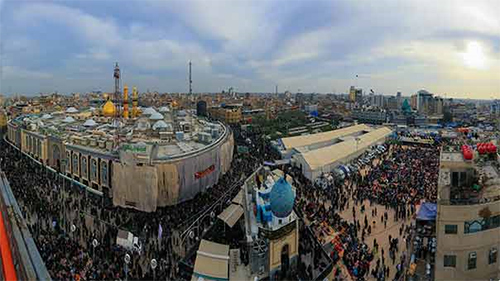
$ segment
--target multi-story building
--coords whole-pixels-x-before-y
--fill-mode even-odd
[[[431,114],[432,112],[433,94],[432,94],[425,90],[421,90],[416,93],[416,94],[412,95],[411,100],[411,104],[412,108],[416,110],[420,113],[427,114]]]
[[[362,89],[356,88],[353,86],[351,86],[349,92],[349,98],[350,102],[353,102],[362,103]]]
[[[101,109],[79,108],[71,107],[63,111],[46,112],[42,114],[21,115],[10,120],[7,127],[7,138],[10,143],[39,163],[52,168],[92,193],[111,198],[114,205],[149,212],[155,211],[159,207],[177,204],[189,200],[217,183],[219,179],[230,168],[233,152],[234,142],[231,130],[223,124],[199,119],[189,111],[172,109],[165,106],[158,109],[148,108],[138,117],[126,118],[121,115],[116,121],[117,109],[110,100]],[[119,125],[123,133],[117,135],[114,130]]]
[[[437,245],[435,271],[435,280],[439,281],[450,280],[498,280],[500,276],[500,263],[498,259],[498,250],[500,246],[500,174],[498,168],[497,153],[486,155],[475,155],[473,160],[465,160],[463,155],[458,151],[458,147],[444,147],[440,157],[440,167],[438,187],[437,218],[436,225]]]
[[[381,94],[375,95],[371,94],[369,99],[370,105],[377,108],[384,108],[385,106],[385,97],[382,95]]]
[[[500,100],[494,100],[490,105],[490,114],[495,116],[499,116],[500,114]]]
[[[361,123],[378,124],[382,124],[386,122],[387,122],[387,112],[384,110],[354,110],[352,113],[352,118],[356,120]]]
[[[238,105],[224,105],[226,106],[214,107],[209,108],[209,113],[211,117],[226,123],[230,124],[234,124],[239,123],[242,119],[242,107]]]
[[[5,111],[0,108],[0,136],[5,130],[6,132],[7,122],[7,115]]]
[[[401,108],[400,104],[397,98],[398,97],[390,96],[389,96],[386,101],[385,106],[386,109],[393,110],[397,110],[397,109]]]

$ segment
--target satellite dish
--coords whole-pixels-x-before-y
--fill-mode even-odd
[[[73,223],[70,228],[71,232],[75,232],[76,231],[76,227]]]
[[[92,244],[94,248],[98,246],[99,244],[99,242],[95,239],[93,239]]]

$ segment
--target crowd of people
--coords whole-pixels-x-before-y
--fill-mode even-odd
[[[32,160],[4,141],[0,141],[0,168],[6,175],[38,248],[50,274],[54,280],[123,280],[127,274],[128,280],[152,280],[153,276],[162,280],[176,280],[178,275],[178,262],[180,258],[173,249],[175,242],[173,233],[184,231],[197,216],[227,192],[231,186],[252,173],[264,159],[276,158],[277,154],[266,144],[267,140],[259,136],[235,130],[235,144],[248,146],[250,153],[243,155],[235,152],[231,169],[207,192],[199,194],[192,200],[173,206],[159,208],[157,212],[147,213],[108,205],[103,198],[88,192]],[[128,230],[141,238],[144,248],[139,253],[117,246],[115,241],[119,229]],[[154,272],[150,266],[150,262],[155,257],[158,265]],[[126,264],[124,259],[126,252],[131,256],[130,262]],[[162,231],[160,235],[160,224]]]
[[[409,245],[416,226],[409,219],[414,216],[417,207],[422,201],[435,202],[437,195],[437,183],[439,159],[439,146],[405,146],[394,144],[374,162],[368,164],[350,178],[332,183],[326,188],[314,184],[302,175],[299,169],[291,170],[297,189],[297,206],[321,243],[332,245],[331,258],[339,266],[335,275],[338,280],[343,280],[349,275],[355,280],[367,280],[370,276],[376,280],[389,280],[391,270],[390,266],[394,267],[393,280],[398,280],[403,275],[409,252],[400,250]],[[368,246],[367,237],[386,229],[390,218],[398,227],[398,237],[388,237],[388,248],[384,249],[379,241],[373,238],[373,244]],[[351,211],[352,206],[352,220],[339,215]],[[406,241],[405,245],[401,246],[399,241]],[[394,213],[393,218],[389,217],[388,213]],[[386,260],[385,252],[390,259]]]
[[[109,205],[99,196],[89,193],[33,161],[5,142],[0,142],[0,170],[5,172],[31,232],[49,271],[54,280],[91,280],[118,279],[141,280],[161,279],[173,280],[179,277],[177,264],[180,258],[173,249],[178,242],[174,238],[174,232],[182,232],[207,208],[226,193],[231,187],[250,174],[264,161],[278,159],[279,155],[259,133],[234,129],[235,144],[248,146],[249,152],[245,154],[235,153],[231,169],[207,192],[199,194],[192,200],[173,206],[160,208],[154,213],[146,213]],[[297,208],[316,237],[323,244],[331,243],[333,249],[328,253],[337,266],[335,276],[336,280],[344,280],[349,275],[354,280],[366,280],[370,276],[377,280],[388,280],[391,271],[390,266],[395,267],[394,281],[403,275],[408,254],[399,243],[404,240],[408,246],[414,230],[413,225],[407,222],[422,201],[436,201],[439,147],[404,146],[393,144],[378,159],[376,163],[369,163],[357,173],[342,181],[336,181],[326,188],[317,186],[302,175],[300,169],[290,169],[297,191]],[[384,249],[376,240],[368,244],[368,238],[377,230],[385,229],[390,219],[389,210],[394,214],[393,222],[401,221],[398,237],[389,237],[389,247]],[[144,247],[140,253],[133,253],[115,244],[118,229],[125,229],[141,237]],[[158,267],[153,271],[148,263],[154,258],[158,260]],[[128,251],[132,258],[126,265],[123,258]],[[352,211],[352,219],[348,219],[341,214]],[[312,269],[310,264],[305,270],[312,276]],[[385,259],[385,249],[389,259]]]

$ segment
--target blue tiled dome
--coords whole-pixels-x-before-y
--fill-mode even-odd
[[[277,217],[284,218],[291,214],[293,207],[294,203],[295,195],[290,184],[282,177],[275,183],[270,193],[270,204],[272,213]]]

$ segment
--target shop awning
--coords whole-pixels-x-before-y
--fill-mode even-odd
[[[191,281],[196,281],[200,279],[211,280],[229,280],[229,245],[227,245],[211,242],[206,240],[202,240],[198,249],[195,263],[194,270]]]
[[[243,208],[239,205],[235,204],[231,204],[230,206],[225,209],[222,213],[218,215],[218,218],[225,222],[231,229],[240,218],[243,214]]]
[[[417,214],[417,220],[431,221],[436,219],[437,213],[437,205],[434,203],[433,203],[426,202],[421,205],[419,210]]]

